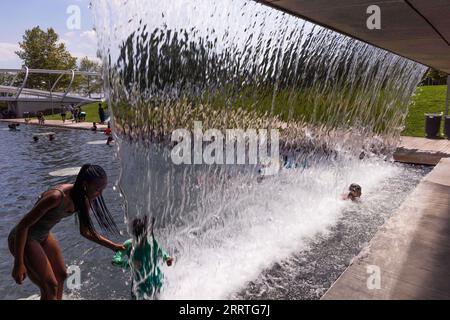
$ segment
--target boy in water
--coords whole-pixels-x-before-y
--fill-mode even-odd
[[[16,128],[19,126],[20,126],[20,124],[14,123],[10,124],[8,124],[8,129],[9,127],[10,131],[21,131]]]
[[[108,122],[108,126],[107,127],[104,131],[105,135],[109,135],[108,136],[112,135],[112,131],[111,127],[110,122]]]
[[[114,138],[113,140],[112,136],[108,136],[107,143],[105,143],[109,146],[113,146],[112,145],[114,142]]]
[[[127,270],[132,266],[132,277],[131,294],[133,300],[157,299],[163,283],[164,276],[159,267],[159,263],[161,259],[170,267],[174,259],[170,257],[159,244],[154,237],[153,231],[153,227],[155,219],[152,217],[150,229],[150,238],[148,234],[148,219],[145,215],[143,218],[137,218],[133,220],[132,227],[133,239],[127,240],[124,244],[126,250],[117,252],[112,259],[112,264],[123,268]]]
[[[358,200],[361,196],[362,192],[361,191],[361,186],[357,184],[354,183],[350,185],[349,189],[349,193],[345,195],[342,196],[343,200],[350,200],[354,201]]]

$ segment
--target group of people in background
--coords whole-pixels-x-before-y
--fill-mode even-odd
[[[74,121],[76,123],[84,121],[86,117],[86,113],[82,111],[82,110],[81,106],[75,107],[73,103],[69,106],[69,110],[71,114],[71,119],[73,124]],[[67,109],[65,106],[61,106],[61,118],[63,122],[64,124],[67,118]]]
[[[81,106],[75,107],[73,103],[68,107],[71,114],[72,123],[74,122],[76,123],[81,122],[86,120],[86,113],[82,110]],[[102,103],[99,103],[99,110],[98,112],[101,125],[102,124],[104,124],[106,120],[106,114],[102,105]],[[64,124],[67,118],[67,107],[63,105],[61,107],[61,112],[60,114],[63,122]]]

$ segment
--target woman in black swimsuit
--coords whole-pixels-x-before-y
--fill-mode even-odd
[[[15,258],[12,276],[18,284],[22,284],[26,276],[40,288],[42,300],[62,299],[64,282],[67,277],[65,265],[58,243],[50,231],[60,220],[77,212],[80,224],[80,234],[86,238],[110,249],[116,251],[126,249],[123,245],[114,243],[97,233],[92,223],[90,211],[93,212],[101,228],[105,231],[119,233],[118,229],[105,205],[102,194],[107,184],[107,177],[105,172],[100,166],[87,164],[82,167],[76,179],[75,184],[64,184],[43,193],[33,208],[11,231],[8,238],[9,249]]]

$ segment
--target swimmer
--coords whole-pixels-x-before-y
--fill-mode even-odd
[[[126,249],[115,254],[112,260],[112,264],[128,270],[132,266],[132,282],[131,287],[132,291],[131,295],[133,300],[157,299],[163,284],[164,275],[161,271],[159,266],[161,260],[167,264],[167,266],[171,266],[173,262],[173,258],[168,255],[155,239],[153,230],[155,219],[152,218],[150,227],[148,227],[148,216],[141,218],[134,218],[132,225],[132,229],[133,239],[127,240],[124,244]],[[148,234],[149,228],[150,234]]]
[[[12,124],[8,124],[8,129],[9,127],[10,131],[20,131],[16,128],[21,125],[17,123],[10,123]]]
[[[51,141],[55,140],[55,138],[54,134],[49,134],[49,141]]]
[[[112,132],[110,122],[108,122],[108,126],[107,127],[104,131],[105,134],[109,136],[113,133]]]
[[[61,300],[63,295],[64,282],[67,277],[66,266],[58,243],[51,229],[63,219],[77,214],[79,223],[79,231],[82,236],[93,242],[117,252],[126,249],[124,245],[112,242],[97,232],[91,217],[95,217],[100,227],[104,230],[119,235],[119,230],[106,206],[102,193],[107,185],[107,176],[103,168],[97,165],[86,164],[82,167],[77,176],[74,184],[63,184],[50,188],[40,196],[34,206],[9,233],[8,240],[9,249],[14,257],[14,266],[11,274],[17,284],[21,285],[27,276],[39,287],[42,300]]]
[[[345,200],[350,200],[354,201],[359,200],[362,194],[361,190],[361,186],[357,184],[354,183],[350,185],[349,189],[349,193],[342,196],[342,199]]]
[[[33,140],[34,142],[38,142],[39,141],[39,137],[37,136],[33,136]]]
[[[106,143],[109,147],[110,146],[114,143],[114,138],[113,140],[112,136],[108,136],[108,138]]]

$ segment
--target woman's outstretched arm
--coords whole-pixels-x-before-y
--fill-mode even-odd
[[[24,216],[17,226],[14,246],[15,258],[14,266],[12,276],[18,284],[21,284],[24,280],[26,276],[26,270],[24,262],[24,252],[29,228],[35,224],[42,216],[50,210],[59,206],[63,198],[60,192],[53,191],[55,192],[50,192],[39,201],[29,213]]]
[[[80,234],[87,239],[105,247],[106,247],[114,251],[124,250],[126,249],[124,245],[122,244],[118,244],[109,240],[106,238],[95,232],[93,232],[83,224],[80,219]]]

